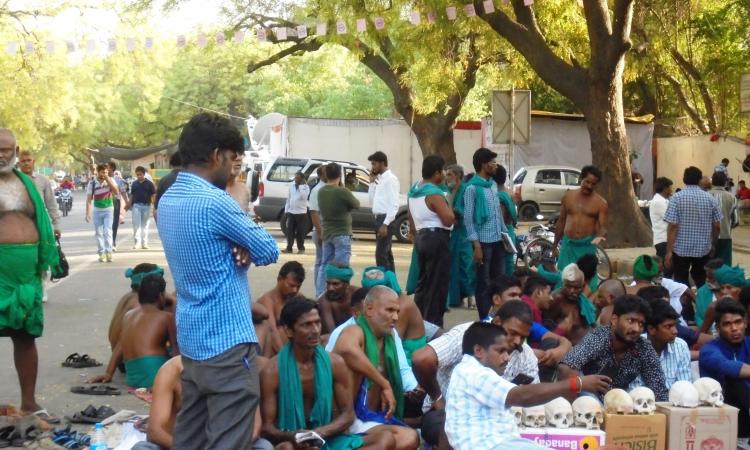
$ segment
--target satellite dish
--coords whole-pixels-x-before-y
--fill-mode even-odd
[[[283,127],[286,117],[284,114],[274,112],[265,115],[258,120],[254,127],[252,134],[252,140],[259,145],[264,146],[268,146],[270,143],[270,137],[273,130],[275,127],[277,132],[281,131],[280,127]]]

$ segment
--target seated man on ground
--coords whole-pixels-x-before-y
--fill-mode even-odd
[[[670,304],[680,316],[679,323],[685,326],[689,325],[682,316],[683,308],[683,303],[692,303],[692,294],[687,285],[663,277],[659,278],[662,268],[657,258],[649,255],[640,255],[635,260],[633,266],[633,273],[634,281],[627,289],[627,293],[634,295],[642,288],[657,285],[663,286],[669,293],[668,299]]]
[[[739,295],[741,290],[747,283],[745,276],[744,270],[737,266],[731,267],[724,265],[714,271],[714,277],[719,289],[716,296],[721,299],[728,297],[739,303]],[[715,310],[716,303],[711,303],[706,310],[705,316],[701,332],[705,333],[709,333],[714,322]]]
[[[552,293],[554,301],[548,312],[543,314],[544,321],[543,325],[571,341],[574,345],[579,342],[596,322],[596,312],[592,303],[582,294],[585,283],[584,274],[575,263],[571,263],[562,270],[563,283],[561,288]]]
[[[285,333],[278,326],[282,309],[286,302],[298,294],[305,279],[305,271],[303,265],[296,261],[289,261],[282,265],[278,273],[276,286],[269,291],[263,294],[255,303],[264,307],[269,316],[267,333],[262,328],[258,334],[258,340],[263,350],[264,355],[274,355],[280,350],[286,339]],[[253,310],[254,315],[260,312],[257,308]]]
[[[579,392],[605,393],[609,388],[610,378],[599,375],[567,378],[555,383],[515,385],[499,375],[509,360],[509,353],[512,347],[502,327],[486,323],[474,323],[467,329],[462,341],[462,359],[455,369],[453,378],[446,395],[445,430],[450,445],[456,450],[486,450],[497,449],[544,450],[548,449],[520,436],[511,407],[516,406],[528,407],[543,404],[560,396],[573,400]]]
[[[295,434],[311,431],[316,433],[326,442],[325,446],[330,449],[348,449],[365,448],[390,450],[396,447],[393,435],[386,429],[374,429],[364,435],[346,434],[355,417],[349,368],[340,355],[326,352],[320,344],[321,322],[317,304],[310,300],[297,298],[290,301],[283,307],[281,322],[287,336],[288,341],[277,356],[271,359],[261,373],[261,409],[263,417],[263,436],[270,440],[278,450],[291,450],[308,447],[305,443],[296,440]]]
[[[181,356],[176,356],[167,361],[159,370],[153,383],[153,400],[150,406],[147,435],[147,441],[137,443],[131,450],[167,450],[172,447],[174,427],[177,416],[182,407],[182,389],[181,376],[183,368]],[[258,438],[262,422],[259,410],[255,417],[255,424],[253,428],[253,445],[252,450],[273,450],[272,444],[266,440]],[[265,358],[259,357],[258,362],[261,369],[265,363]]]
[[[583,273],[584,275],[584,287],[582,293],[585,297],[590,299],[597,290],[600,283],[597,270],[599,262],[598,257],[594,254],[585,254],[577,260],[576,264]]]
[[[693,329],[682,324],[680,320],[681,318],[678,313],[676,328],[678,337],[685,341],[690,350],[691,360],[697,360],[698,356],[698,352],[703,345],[713,339],[712,334],[701,333]],[[650,303],[654,300],[658,300],[671,305],[669,302],[669,292],[662,286],[649,286],[640,289],[637,293],[638,296]]]
[[[701,377],[710,377],[718,381],[723,387],[724,402],[739,409],[738,423],[739,437],[750,437],[750,416],[748,412],[750,408],[750,337],[745,336],[747,326],[746,311],[742,305],[732,299],[722,299],[715,303],[716,326],[718,330],[719,338],[705,345],[700,351],[699,366]]]
[[[626,294],[626,289],[623,282],[618,279],[609,279],[603,281],[600,285],[592,299],[597,311],[597,325],[607,325],[610,321],[615,299]]]
[[[650,308],[647,302],[638,296],[625,295],[616,299],[610,325],[597,327],[588,333],[562,360],[558,370],[558,379],[566,379],[583,374],[602,374],[612,377],[612,388],[627,389],[631,382],[640,375],[645,385],[654,392],[656,401],[666,401],[668,397],[664,374],[661,368],[660,361],[652,345],[641,335],[645,329],[645,322],[650,318]]]
[[[370,289],[362,287],[356,290],[351,297],[351,311],[352,317],[334,329],[326,343],[325,350],[332,353],[343,330],[350,326],[357,325],[357,319],[362,313],[363,302]],[[393,336],[395,341],[399,368],[402,376],[402,380],[405,392],[409,392],[417,389],[418,385],[417,381],[412,371],[411,365],[407,358],[399,332],[396,327],[393,332]]]
[[[155,264],[147,263],[141,263],[130,269],[125,272],[125,277],[130,279],[130,284],[131,290],[124,295],[118,302],[110,322],[108,334],[111,349],[114,350],[121,332],[122,322],[124,315],[129,311],[139,307],[138,296],[138,292],[141,281],[144,277],[153,274],[163,276],[164,270]]]
[[[151,388],[158,369],[169,359],[170,349],[173,356],[179,355],[176,336],[175,315],[161,310],[164,300],[166,283],[161,275],[149,275],[141,281],[138,296],[140,307],[125,314],[118,343],[113,352],[105,373],[91,379],[91,383],[110,382],[118,365],[124,363],[126,374],[125,382],[128,386],[138,388]]]
[[[408,361],[410,365],[413,353],[426,345],[427,341],[425,334],[425,323],[418,307],[411,297],[402,292],[397,279],[395,273],[378,266],[364,268],[362,280],[362,286],[369,288],[379,285],[384,285],[395,291],[399,296],[399,300],[401,304],[401,308],[399,312],[399,319],[396,328],[402,340],[402,344]]]
[[[669,304],[662,299],[649,300],[651,311],[650,317],[647,321],[647,337],[659,357],[665,378],[665,386],[668,390],[676,381],[687,381],[692,382],[691,359],[690,351],[686,342],[678,337],[677,326],[679,315]],[[642,378],[638,376],[630,385],[630,389],[644,385]]]
[[[350,309],[351,295],[358,288],[349,284],[354,272],[350,267],[328,264],[325,266],[326,290],[318,299],[323,327],[323,334],[330,334],[336,327],[350,318]]]
[[[397,346],[392,332],[397,323],[400,307],[398,296],[393,290],[385,286],[376,286],[371,288],[363,303],[363,313],[356,318],[357,325],[348,327],[343,330],[334,348],[334,352],[341,355],[354,375],[353,393],[354,391],[356,419],[348,431],[359,434],[370,430],[377,431],[384,429],[390,431],[395,439],[397,450],[415,450],[419,445],[419,437],[413,429],[403,426],[405,396],[404,386],[397,355]]]

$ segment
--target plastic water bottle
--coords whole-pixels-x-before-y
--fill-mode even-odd
[[[91,437],[90,450],[107,450],[107,444],[105,439],[103,425],[100,423],[96,423],[94,431]]]

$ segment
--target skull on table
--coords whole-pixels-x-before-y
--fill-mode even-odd
[[[583,396],[578,398],[572,403],[572,407],[574,414],[574,421],[575,425],[584,427],[588,429],[599,429],[602,424],[604,419],[602,405],[596,398],[589,396]]]
[[[570,403],[562,397],[558,397],[544,405],[544,407],[547,423],[556,428],[568,428],[573,425],[573,411]]]
[[[544,406],[540,405],[541,406],[536,406],[527,408],[523,408],[523,422],[524,426],[532,428],[542,428],[546,426],[546,421],[545,410]]]
[[[632,389],[629,394],[633,401],[635,412],[639,414],[653,414],[655,411],[655,394],[650,388],[642,386]]]
[[[622,389],[616,388],[608,391],[604,398],[605,411],[610,414],[632,414],[634,409],[633,400],[627,392]]]
[[[514,416],[514,420],[517,426],[519,426],[519,427],[523,425],[523,408],[521,407],[514,406],[510,408],[513,415]]]
[[[722,388],[719,382],[712,378],[706,377],[701,377],[692,384],[696,389],[699,395],[699,400],[704,404],[711,406],[720,407],[724,405],[724,401]]]
[[[671,386],[669,393],[669,402],[674,406],[692,408],[699,406],[700,402],[698,391],[689,381],[677,381]]]

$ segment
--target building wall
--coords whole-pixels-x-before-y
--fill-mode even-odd
[[[705,175],[710,176],[713,172],[714,167],[725,157],[731,161],[728,167],[730,176],[737,183],[740,179],[750,180],[750,174],[743,173],[741,169],[743,160],[750,151],[750,147],[734,140],[721,138],[715,142],[711,142],[709,136],[695,136],[691,137],[657,138],[657,176],[664,176],[669,178],[675,183],[675,187],[683,186],[682,179],[684,169],[689,166],[695,166],[701,169]]]

